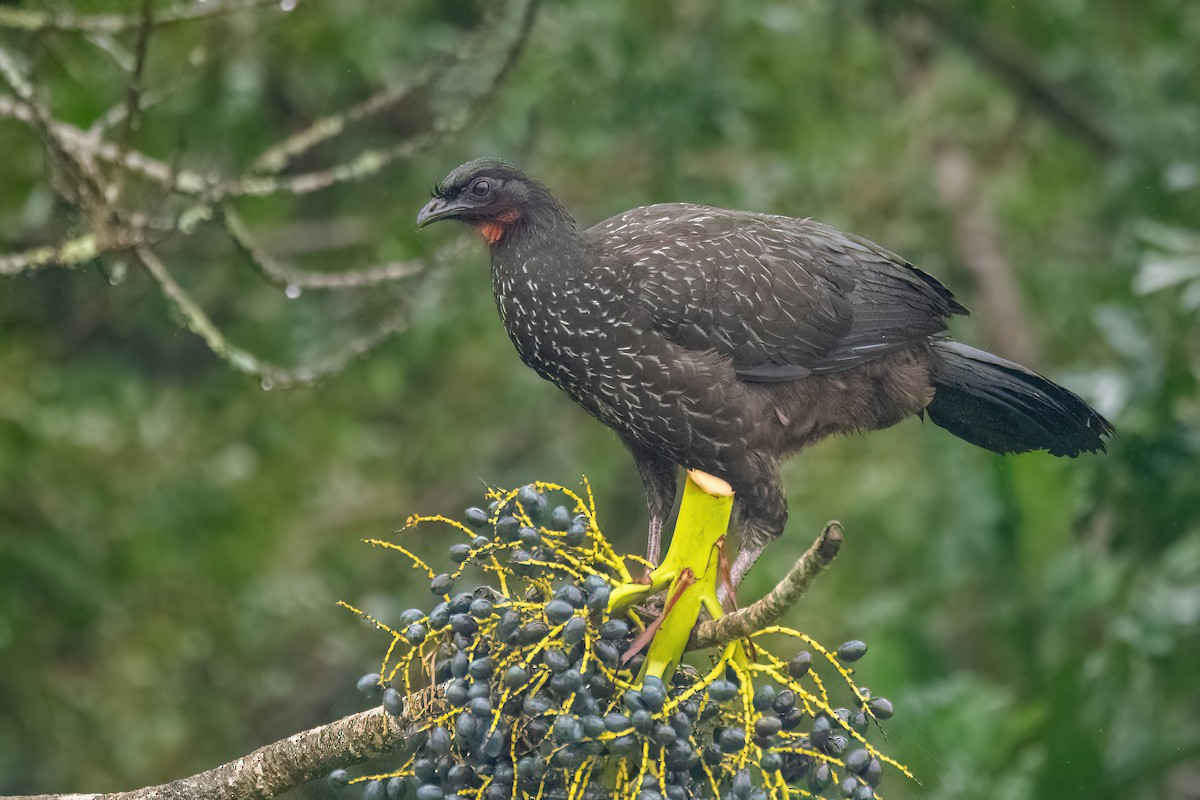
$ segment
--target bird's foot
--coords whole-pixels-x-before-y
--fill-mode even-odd
[[[717,585],[722,573],[720,565],[724,558],[723,543],[732,509],[733,492],[725,481],[703,473],[689,471],[677,523],[667,552],[660,565],[648,573],[646,583],[632,582],[614,588],[610,596],[609,613],[620,612],[660,591],[667,590],[667,598],[662,614],[650,624],[626,654],[627,659],[648,643],[649,648],[637,684],[651,674],[667,682],[678,665],[702,609],[716,619],[724,613],[717,596]]]

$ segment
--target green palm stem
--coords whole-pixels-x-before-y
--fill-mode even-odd
[[[640,686],[647,676],[655,676],[667,683],[678,666],[702,610],[706,610],[713,620],[725,615],[717,596],[717,587],[721,569],[722,547],[732,511],[733,491],[727,482],[706,473],[690,470],[687,475],[683,496],[669,548],[660,565],[650,572],[646,582],[622,584],[612,591],[608,608],[609,615],[617,614],[661,591],[666,591],[666,602],[661,616],[647,630],[653,637],[645,660],[635,683]],[[740,640],[727,644],[722,656],[723,660],[732,659],[743,665],[748,661]]]

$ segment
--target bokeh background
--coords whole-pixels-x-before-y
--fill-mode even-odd
[[[415,275],[354,290],[286,289],[265,279],[213,216],[180,233],[178,216],[195,202],[131,171],[117,206],[149,215],[154,253],[229,340],[273,364],[313,365],[387,326],[403,329],[316,383],[286,390],[215,355],[165,298],[161,284],[129,250],[0,274],[0,793],[126,790],[191,774],[364,706],[352,687],[386,642],[334,603],[343,598],[386,618],[430,597],[399,562],[359,542],[397,529],[412,512],[457,514],[490,486],[591,478],[608,534],[630,550],[645,542],[641,490],[630,460],[612,435],[519,363],[494,314],[484,248],[471,231],[448,225],[417,233],[412,222],[432,183],[466,158],[490,154],[519,162],[558,191],[583,225],[643,203],[683,200],[818,218],[881,242],[944,280],[976,315],[954,324],[957,337],[1027,362],[1088,397],[1121,431],[1105,457],[992,456],[915,419],[883,432],[825,442],[789,464],[790,527],[745,585],[744,598],[766,590],[831,517],[845,522],[847,546],[788,621],[830,644],[859,637],[871,645],[858,677],[896,703],[887,746],[922,782],[888,779],[888,798],[1200,798],[1200,5],[1172,0],[733,2],[542,2],[523,33],[524,3],[286,0],[156,28],[141,59],[144,109],[131,126],[119,119],[137,61],[139,26],[79,31],[77,14],[141,14],[137,1],[0,1],[0,46],[53,120],[85,130],[112,112],[95,136],[182,170],[241,176],[264,149],[325,116],[430,73],[429,85],[292,161],[281,175],[319,170],[409,141],[413,151],[325,190],[229,200],[262,247],[297,270],[341,271],[392,261],[425,266]],[[96,216],[8,81],[0,84],[0,253],[11,255],[95,231]],[[446,541],[423,527],[413,546],[434,555]]]

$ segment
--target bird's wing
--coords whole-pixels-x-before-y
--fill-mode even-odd
[[[947,316],[968,313],[939,282],[901,258],[868,241],[810,220],[735,212],[701,206],[670,204],[635,209],[600,223],[587,232],[605,264],[624,279],[657,332],[687,349],[715,351],[731,358],[741,379],[754,382],[779,382],[850,368],[945,330]]]

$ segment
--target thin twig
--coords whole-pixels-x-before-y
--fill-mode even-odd
[[[164,295],[181,316],[187,328],[202,338],[213,352],[238,370],[249,374],[260,375],[280,369],[259,359],[249,352],[230,343],[211,319],[186,291],[177,282],[166,266],[150,248],[144,245],[135,248],[135,253],[150,275],[158,284]]]
[[[128,109],[126,102],[121,102],[114,105],[96,119],[88,129],[86,133],[98,139],[106,132],[123,123],[126,118]],[[138,108],[142,112],[165,101],[185,84],[182,80],[170,86],[156,89],[148,89],[143,87]]]
[[[345,111],[321,117],[304,129],[265,150],[254,162],[250,172],[273,174],[280,172],[293,160],[319,144],[330,141],[340,136],[356,124],[399,106],[443,80],[448,73],[476,55],[481,47],[495,39],[506,14],[500,11],[489,12],[475,31],[452,52],[402,85],[385,87]],[[429,126],[421,133],[438,132],[444,135],[464,126],[501,81],[527,38],[537,5],[536,0],[527,0],[517,31],[507,46],[499,68],[484,90],[477,95],[475,108],[469,108],[453,126],[437,116],[432,117]],[[505,3],[505,10],[514,3]]]
[[[448,64],[443,64],[435,69],[425,69],[415,78],[399,86],[386,87],[345,111],[325,116],[317,120],[304,129],[267,148],[254,161],[251,171],[272,174],[280,172],[293,160],[319,144],[335,139],[356,123],[377,115],[408,100],[419,92],[426,90]]]
[[[184,194],[205,196],[206,200],[217,201],[233,197],[259,197],[277,194],[308,194],[337,184],[360,180],[377,174],[395,161],[410,157],[463,130],[490,101],[522,51],[535,18],[539,0],[524,0],[512,38],[504,45],[502,55],[482,85],[456,114],[439,114],[428,130],[386,148],[364,150],[353,159],[321,169],[284,176],[252,174],[236,178],[225,178],[217,174],[173,169],[167,163],[132,149],[126,150],[61,121],[46,119],[47,128],[76,153],[111,163],[116,163],[167,190]],[[339,119],[354,114],[356,119],[367,119],[377,107],[385,107],[396,98],[380,94],[344,112],[324,118],[319,131],[309,129],[277,152],[273,147],[264,153],[266,166],[273,167],[344,130],[348,121]],[[34,118],[0,96],[0,114],[33,124]],[[207,203],[184,214],[188,218],[207,218],[212,213]],[[26,99],[18,91],[18,100]]]
[[[808,549],[771,592],[748,607],[714,620],[703,621],[696,628],[689,643],[689,649],[716,647],[747,636],[772,624],[804,594],[813,581],[833,560],[839,552],[844,536],[841,524],[831,520]]]
[[[0,798],[0,800],[258,800],[274,797],[285,791],[325,776],[334,769],[350,766],[391,752],[420,729],[415,721],[387,716],[380,706],[301,733],[265,746],[247,755],[202,773],[166,784],[125,792],[86,794],[51,794]]]
[[[88,33],[117,34],[140,28],[142,22],[142,14],[103,14],[81,15],[68,12],[53,12],[25,9],[0,7],[0,28],[8,28],[34,32],[46,32],[50,31]],[[278,0],[198,0],[192,3],[165,10],[156,15],[155,26],[159,27],[253,9],[278,6]]]
[[[58,119],[47,118],[48,129],[60,146],[73,155],[73,159],[95,160],[111,164],[122,163],[125,168],[165,190],[185,195],[199,195],[210,187],[222,182],[223,178],[215,173],[203,173],[187,170],[175,170],[168,164],[131,148],[122,154],[116,145],[82,129]],[[39,119],[32,107],[12,96],[0,95],[0,116],[23,122],[39,133]]]
[[[8,84],[15,94],[14,106],[22,107],[25,113],[14,117],[27,122],[40,137],[49,154],[65,169],[78,171],[78,188],[89,189],[98,196],[91,199],[96,203],[103,203],[103,195],[96,186],[98,178],[91,174],[85,160],[70,152],[55,130],[54,119],[38,98],[32,82],[25,76],[17,59],[4,48],[0,46],[0,77]]]
[[[134,58],[120,41],[113,34],[105,33],[87,33],[84,38],[100,51],[112,59],[118,68],[124,72],[131,72],[134,67]]]
[[[387,148],[362,151],[353,159],[323,169],[283,176],[251,174],[217,189],[215,194],[219,199],[231,197],[256,197],[282,193],[300,195],[324,189],[333,185],[373,176],[395,161],[412,156],[464,130],[492,99],[525,46],[540,0],[524,0],[512,37],[504,46],[499,60],[488,77],[472,79],[472,86],[482,83],[483,88],[473,93],[457,113],[443,112],[423,131]],[[256,166],[271,172],[281,169],[289,160],[319,143],[340,135],[351,122],[361,121],[400,101],[406,92],[402,89],[395,95],[381,93],[346,111],[327,117],[260,156]],[[446,83],[446,72],[438,76]],[[474,70],[478,67],[473,63],[468,68]]]
[[[423,269],[424,263],[417,261],[394,262],[377,266],[341,272],[325,273],[303,271],[281,261],[257,243],[241,216],[231,207],[223,205],[221,209],[226,228],[234,242],[252,264],[268,282],[285,289],[346,289],[364,287],[411,277]]]
[[[58,243],[0,256],[0,276],[13,276],[29,270],[45,267],[76,267],[89,262],[105,253],[126,249],[142,242],[142,237],[119,231],[109,231],[109,236],[103,240],[90,233]]]
[[[60,146],[72,155],[73,160],[84,159],[113,164],[120,162],[126,168],[165,190],[185,195],[199,195],[225,179],[216,173],[204,173],[188,170],[177,170],[165,162],[133,149],[121,153],[116,145],[71,124],[46,116],[49,131]],[[23,122],[40,133],[39,118],[34,109],[17,98],[0,94],[0,116]]]
[[[117,172],[112,181],[108,202],[118,204],[127,173],[124,163],[124,153],[128,150],[130,139],[138,124],[145,68],[149,47],[149,41],[154,29],[154,12],[152,0],[142,0],[141,20],[134,52],[134,66],[130,76],[126,94],[124,119],[116,141],[118,152]]]
[[[200,337],[213,353],[239,371],[260,377],[264,389],[279,388],[283,389],[315,384],[322,377],[343,370],[347,364],[378,346],[406,327],[408,318],[407,308],[403,303],[374,329],[353,339],[339,350],[307,365],[289,369],[271,363],[232,343],[191,296],[174,278],[164,263],[148,246],[140,245],[133,250],[165,296],[182,318],[185,326]]]
[[[386,317],[371,330],[354,338],[338,350],[304,366],[289,370],[276,368],[263,374],[263,385],[264,389],[277,388],[285,389],[316,384],[323,377],[340,372],[350,363],[378,347],[406,328],[409,321],[408,304],[402,303],[393,313]]]
[[[235,197],[261,197],[278,194],[303,195],[325,189],[337,184],[356,181],[376,175],[392,163],[412,156],[443,140],[439,134],[430,132],[409,139],[387,148],[363,150],[352,159],[327,168],[284,176],[246,176],[217,187],[214,192],[216,199]]]

